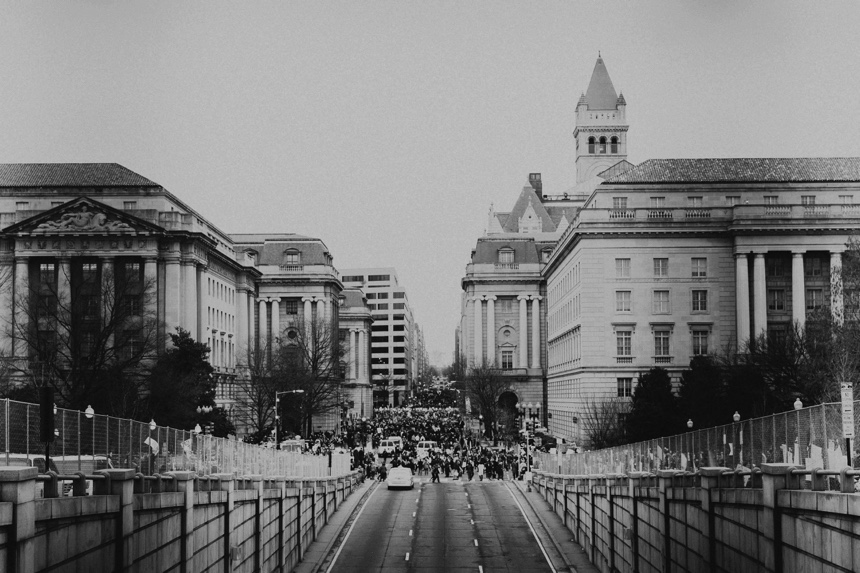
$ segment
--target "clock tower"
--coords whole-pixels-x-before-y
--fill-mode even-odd
[[[617,94],[602,59],[599,54],[587,91],[581,95],[576,108],[576,126],[573,134],[576,141],[576,161],[577,183],[590,179],[619,162],[627,158],[627,138],[628,124],[626,118],[626,102],[623,94]]]

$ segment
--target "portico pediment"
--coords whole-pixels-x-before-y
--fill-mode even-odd
[[[8,227],[4,232],[8,235],[58,235],[77,234],[94,235],[147,235],[163,232],[160,227],[89,198],[78,198]]]

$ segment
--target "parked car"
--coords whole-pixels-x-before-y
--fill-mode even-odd
[[[389,490],[396,488],[403,488],[414,489],[414,481],[411,469],[406,467],[394,467],[389,470],[386,482]]]

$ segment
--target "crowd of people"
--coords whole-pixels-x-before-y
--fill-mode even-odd
[[[414,474],[430,476],[432,482],[441,481],[442,476],[449,479],[473,480],[521,478],[529,466],[525,448],[492,447],[469,432],[460,412],[453,408],[379,408],[371,420],[359,420],[347,425],[343,434],[345,440],[351,447],[353,467],[364,468],[366,475],[384,480],[389,468],[402,466],[410,468]],[[381,442],[392,437],[402,438],[392,451],[378,450]],[[418,444],[429,441],[435,442],[437,446],[429,451],[419,450]]]

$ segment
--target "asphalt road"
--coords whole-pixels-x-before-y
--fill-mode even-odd
[[[419,478],[414,490],[387,490],[383,483],[371,493],[348,530],[328,570],[333,573],[374,572],[486,572],[509,571],[518,573],[554,572],[511,490],[514,486],[503,481],[427,483],[427,478]]]

